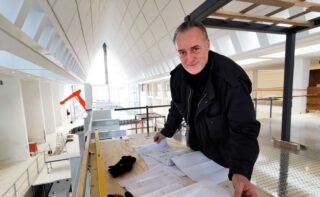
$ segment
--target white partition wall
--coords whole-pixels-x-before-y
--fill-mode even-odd
[[[51,88],[51,84],[46,82],[41,82],[40,85],[41,95],[43,107],[44,116],[45,128],[46,134],[54,133],[56,131],[55,120],[53,105],[52,93]]]
[[[38,143],[42,143],[45,142],[45,130],[44,117],[43,108],[40,90],[40,85],[39,81],[31,80],[21,80],[22,94],[23,96],[24,106],[28,136],[29,141],[34,141]]]
[[[0,80],[2,81],[2,85],[0,85],[0,135],[0,160],[13,161],[25,160],[29,158],[28,144],[27,135],[27,130],[21,90],[20,80],[19,79],[0,74]]]
[[[310,62],[311,64],[310,59],[302,58],[296,58],[295,61],[294,69],[293,90],[293,96],[299,95],[306,95],[307,93],[307,88],[309,84]],[[304,113],[306,112],[307,98],[304,96],[300,96],[302,97],[294,97],[292,101],[292,113],[295,114],[300,113]]]
[[[52,90],[52,99],[54,111],[55,119],[56,126],[61,126],[62,124],[62,119],[61,112],[62,108],[60,104],[61,99],[62,100],[59,90],[59,84],[55,83],[53,83],[51,84]]]
[[[68,122],[67,109],[66,105],[60,105],[60,115],[63,123],[66,122]],[[66,85],[59,84],[59,91],[60,99],[62,100],[64,99],[69,95],[65,94],[65,91]]]
[[[86,108],[87,110],[91,110],[92,108],[93,99],[92,98],[92,88],[91,84],[87,83],[85,83],[84,86],[85,96]]]

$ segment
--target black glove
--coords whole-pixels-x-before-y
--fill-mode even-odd
[[[108,194],[108,197],[135,197],[129,192],[127,191],[123,194],[125,195],[115,194]]]
[[[129,155],[130,156],[122,156],[122,157],[118,163],[112,166],[109,166],[109,172],[114,178],[122,175],[127,172],[128,172],[132,169],[134,162],[135,164],[136,158]]]

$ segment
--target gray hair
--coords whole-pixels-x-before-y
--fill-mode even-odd
[[[187,31],[188,30],[191,28],[195,27],[200,29],[205,38],[208,39],[208,35],[205,27],[201,22],[193,21],[186,21],[181,24],[180,25],[176,30],[174,34],[173,41],[174,45],[175,44],[177,35],[178,33]]]

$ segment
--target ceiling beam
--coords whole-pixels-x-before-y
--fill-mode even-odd
[[[293,6],[297,6],[306,8],[312,10],[310,11],[315,11],[319,12],[320,10],[320,5],[319,3],[315,3],[298,0],[237,0],[240,1],[247,2],[251,3],[264,5],[275,6],[284,8],[288,8]]]
[[[198,7],[191,13],[189,15],[185,17],[185,21],[197,21],[201,22],[202,21],[217,10],[219,9],[230,2],[232,0],[207,0]]]
[[[202,21],[205,26],[212,28],[226,29],[235,30],[248,31],[266,33],[283,34],[287,34],[285,33],[289,32],[289,28],[280,26],[268,25],[261,24],[255,23],[244,22],[236,21],[228,21],[219,19],[207,18]]]
[[[237,0],[239,1],[251,3],[263,5],[267,5],[272,6],[288,8],[294,6],[294,3],[290,1],[276,0]]]
[[[305,31],[310,29],[315,28],[320,26],[320,17],[316,18],[309,21],[311,22],[315,25],[312,27],[300,27],[302,26],[296,27],[291,27],[289,31],[294,32],[298,32]]]
[[[279,23],[288,24],[296,26],[301,26],[310,27],[314,26],[312,22],[299,20],[286,19],[275,17],[258,16],[254,15],[246,14],[245,13],[241,14],[242,13],[227,11],[219,10],[212,14],[212,16],[218,16],[228,18],[232,18],[250,20],[266,22]]]

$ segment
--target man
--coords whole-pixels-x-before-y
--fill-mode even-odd
[[[159,142],[166,137],[172,137],[179,126],[183,118],[187,124],[187,142],[189,147],[194,150],[200,150],[208,157],[221,165],[230,169],[228,177],[232,181],[235,191],[235,197],[246,196],[257,196],[255,188],[250,182],[253,167],[259,152],[259,147],[257,139],[260,128],[260,123],[256,120],[252,101],[250,96],[251,88],[251,81],[241,67],[228,58],[218,54],[210,50],[210,42],[205,28],[200,22],[183,22],[177,29],[174,36],[174,43],[179,54],[181,62],[171,73],[170,83],[172,99],[171,105],[166,123],[163,129],[155,134],[154,141]]]

